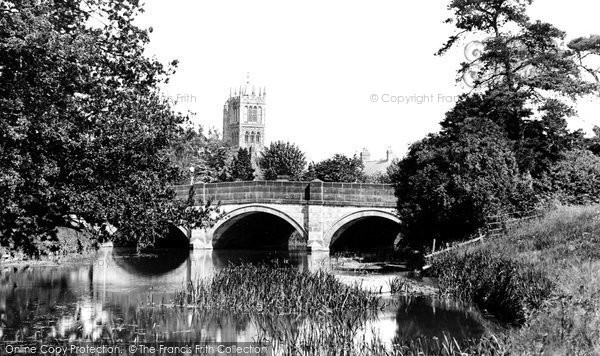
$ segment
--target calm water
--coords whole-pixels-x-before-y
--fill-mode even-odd
[[[96,340],[108,338],[121,341],[180,341],[239,342],[256,340],[267,326],[249,316],[213,313],[200,313],[195,310],[148,306],[152,303],[170,303],[175,292],[187,282],[210,276],[214,271],[231,263],[270,263],[289,264],[303,270],[325,269],[345,283],[360,283],[362,287],[382,293],[384,299],[391,302],[379,315],[377,319],[361,327],[361,335],[375,335],[390,343],[396,338],[409,339],[421,336],[442,336],[446,332],[458,339],[479,337],[484,331],[478,313],[457,303],[444,302],[422,297],[393,297],[389,295],[389,280],[402,273],[401,266],[362,263],[353,258],[333,258],[325,254],[226,251],[204,251],[166,250],[140,255],[131,250],[116,249],[100,251],[96,257],[57,266],[22,267],[0,267],[0,341],[53,340]]]

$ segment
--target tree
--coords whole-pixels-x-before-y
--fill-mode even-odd
[[[163,236],[168,226],[189,211],[184,204],[172,201],[174,195],[169,186],[181,178],[181,172],[171,162],[166,153],[173,139],[179,135],[186,117],[173,111],[159,89],[174,70],[176,62],[167,67],[143,54],[150,30],[144,30],[134,26],[134,19],[143,10],[137,1],[110,0],[39,1],[3,1],[0,11],[0,168],[0,244],[32,254],[51,252],[60,249],[55,236],[56,227],[67,224],[68,217],[74,215],[83,219],[101,235],[100,239],[110,238],[103,226],[112,225],[119,230],[120,239],[134,242],[139,246],[146,246]]]
[[[335,154],[333,157],[314,164],[314,163],[309,164],[308,171],[305,177],[306,180],[318,179],[327,182],[361,182],[365,180],[363,161],[355,155],[351,158],[348,157],[342,154]]]
[[[570,151],[564,154],[561,159],[549,171],[546,177],[547,184],[550,188],[548,192],[552,197],[556,197],[559,201],[565,204],[596,204],[600,203],[600,158],[588,150],[582,149]]]
[[[526,180],[520,178],[516,160],[504,132],[500,127],[489,120],[474,118],[466,120],[458,126],[454,136],[443,134],[433,134],[411,146],[406,157],[392,166],[388,171],[393,182],[398,200],[398,211],[406,241],[421,246],[428,244],[434,238],[440,241],[466,238],[484,225],[486,216],[504,211],[528,209],[533,201],[530,189]]]
[[[251,158],[250,154],[247,149],[241,147],[238,151],[237,156],[233,159],[232,166],[232,176],[234,180],[247,181],[254,180],[254,169],[252,166]]]
[[[581,37],[574,39],[569,42],[568,46],[573,52],[577,63],[580,69],[593,79],[596,83],[600,83],[600,67],[594,67],[593,60],[594,56],[600,55],[600,35],[592,35],[588,37]]]
[[[275,180],[279,176],[288,176],[292,179],[299,179],[302,172],[306,164],[305,154],[294,144],[287,142],[278,141],[272,143],[262,152],[258,162],[260,168],[261,168],[264,179],[269,180]]]
[[[565,33],[551,24],[532,20],[526,14],[527,7],[534,0],[451,0],[449,7],[455,17],[446,21],[454,24],[458,30],[438,52],[439,56],[457,44],[468,34],[478,34],[483,37],[481,54],[460,66],[459,77],[463,77],[468,73],[476,73],[472,92],[462,96],[455,107],[447,114],[442,126],[444,130],[451,131],[463,120],[473,117],[488,118],[502,127],[511,141],[521,172],[528,172],[536,179],[542,176],[558,158],[557,152],[563,152],[581,144],[581,133],[572,134],[567,130],[566,119],[574,115],[573,104],[577,99],[589,94],[598,94],[600,87],[598,76],[599,70],[591,67],[591,57],[598,54],[598,36],[573,40],[568,45],[564,45]]]
[[[187,126],[181,130],[177,136],[172,140],[169,148],[168,155],[173,164],[182,172],[188,172],[190,168],[196,166],[200,156],[201,149],[206,146],[207,138],[202,127],[195,129],[191,126]]]
[[[198,130],[188,127],[174,140],[169,150],[168,154],[172,162],[183,172],[188,172],[183,178],[180,183],[185,184],[189,183],[192,174],[194,182],[203,182],[207,183],[218,182],[228,182],[233,180],[232,171],[232,155],[231,148],[221,140],[218,133],[214,130],[209,130],[208,135],[205,135],[201,126]],[[193,167],[193,173],[189,170]]]
[[[593,153],[598,156],[600,156],[600,127],[598,126],[594,126],[593,130],[594,134],[594,136],[590,138],[586,138],[585,141],[585,147],[591,151]]]
[[[231,148],[223,142],[216,131],[211,130],[204,146],[199,149],[199,158],[196,162],[196,167],[195,174],[200,181],[208,183],[217,182],[228,182],[233,180],[231,169],[232,153]]]
[[[476,71],[478,75],[473,87],[482,91],[497,89],[502,89],[511,93],[521,93],[526,95],[528,99],[542,100],[554,94],[572,98],[598,91],[598,84],[583,79],[578,59],[593,54],[597,49],[594,35],[588,40],[580,39],[572,41],[569,46],[564,45],[565,33],[551,24],[532,20],[526,14],[527,8],[534,0],[451,0],[448,9],[454,12],[454,18],[446,21],[455,25],[458,30],[437,53],[442,54],[455,45],[468,33],[488,36],[482,41],[483,47],[481,54],[469,62],[463,63],[459,72],[460,77],[467,71]]]
[[[539,109],[539,120],[524,121],[523,138],[515,148],[515,153],[520,166],[520,172],[529,172],[533,178],[537,181],[547,173],[555,163],[562,159],[564,153],[576,149],[583,147],[585,143],[583,132],[579,130],[572,132],[568,130],[566,121],[562,115],[571,110],[558,100],[548,99]]]

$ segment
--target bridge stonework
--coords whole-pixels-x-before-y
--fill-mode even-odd
[[[314,251],[327,251],[332,243],[354,222],[366,217],[381,217],[398,223],[400,222],[395,213],[396,199],[392,185],[383,184],[311,182],[267,181],[248,181],[244,182],[218,183],[202,183],[191,185],[174,186],[178,199],[187,199],[192,198],[195,206],[202,206],[208,201],[219,202],[224,216],[212,227],[187,231],[180,227],[190,238],[190,246],[195,249],[211,249],[227,229],[241,219],[251,214],[260,212],[274,215],[286,221],[304,237],[308,248]]]

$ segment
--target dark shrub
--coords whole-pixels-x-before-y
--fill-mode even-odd
[[[485,225],[487,216],[505,212],[529,210],[536,201],[527,178],[521,176],[510,142],[497,125],[487,119],[468,119],[461,123],[452,134],[433,134],[411,146],[405,158],[394,164],[387,172],[395,187],[395,193],[398,198],[398,214],[402,223],[404,242],[422,248],[423,243],[429,247],[432,240],[436,239],[438,243],[468,238]]]

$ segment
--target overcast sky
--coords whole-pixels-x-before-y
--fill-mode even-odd
[[[207,128],[222,129],[222,108],[231,88],[243,84],[249,71],[252,84],[267,87],[267,141],[286,140],[296,143],[307,153],[310,160],[319,160],[337,153],[352,154],[364,147],[369,149],[373,158],[383,158],[386,145],[390,146],[397,156],[404,154],[409,144],[438,129],[438,123],[452,106],[456,96],[469,88],[455,81],[458,65],[464,58],[464,47],[458,47],[444,57],[435,57],[435,53],[453,31],[453,27],[442,23],[449,15],[446,9],[447,1],[353,0],[307,0],[294,2],[278,0],[153,0],[148,2],[139,24],[154,28],[148,53],[165,63],[175,59],[180,61],[178,72],[165,89],[168,95],[179,99],[178,110],[196,112],[196,122]],[[534,18],[549,21],[568,33],[568,39],[600,32],[598,18],[600,3],[596,0],[537,0],[529,14]],[[579,118],[572,120],[571,127],[582,127],[588,130],[595,124],[600,125],[600,99],[587,99],[579,106]],[[403,103],[392,103],[395,96]]]

